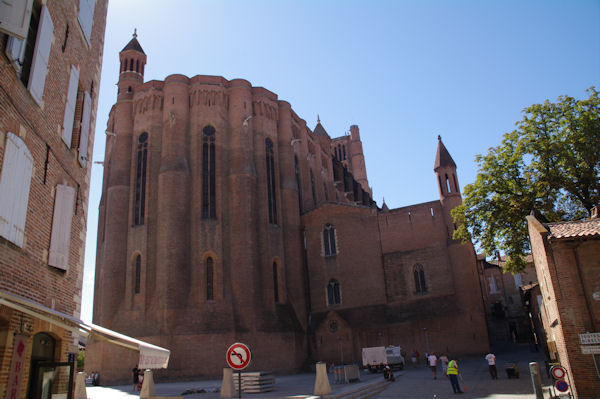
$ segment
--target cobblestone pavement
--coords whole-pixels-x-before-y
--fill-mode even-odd
[[[459,359],[459,365],[464,383],[465,393],[461,395],[454,395],[449,381],[438,369],[438,379],[434,380],[430,369],[421,364],[416,368],[408,367],[403,371],[396,373],[396,381],[390,384],[385,390],[373,397],[377,399],[403,398],[410,399],[441,399],[458,397],[465,399],[481,398],[490,399],[535,399],[529,372],[529,362],[537,361],[543,371],[543,354],[530,352],[528,346],[520,346],[507,351],[497,352],[498,380],[492,380],[489,374],[487,363],[483,357]],[[273,392],[258,394],[243,394],[244,399],[267,399],[295,397],[295,399],[305,398],[313,394],[315,375],[313,373],[282,376],[276,376],[276,388]],[[184,382],[156,383],[156,396],[182,396],[186,399],[219,399],[220,380],[205,380]],[[122,399],[139,398],[138,393],[131,392],[132,385],[108,387],[88,387],[87,391],[89,399]],[[360,386],[371,384],[383,378],[381,374],[373,374],[362,372],[360,383],[346,384],[331,384],[333,395],[355,389]],[[508,379],[505,370],[506,363],[516,363],[521,377]],[[548,389],[550,382],[542,371],[545,393],[545,398],[549,398]],[[183,394],[187,391],[201,389],[207,392]]]

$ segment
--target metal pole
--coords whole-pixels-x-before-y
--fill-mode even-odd
[[[242,397],[242,388],[241,379],[242,381],[241,371],[238,371],[238,398],[241,399]]]
[[[539,368],[537,362],[530,362],[529,365],[532,383],[536,397],[536,399],[544,399],[541,378]]]

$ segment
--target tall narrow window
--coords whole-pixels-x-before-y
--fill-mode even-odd
[[[343,149],[343,158],[344,160],[348,159],[346,157],[346,147],[344,144]]]
[[[214,260],[209,256],[206,260],[206,300],[214,300]]]
[[[135,259],[135,263],[134,290],[135,294],[139,294],[140,292],[141,271],[141,255],[138,254]]]
[[[294,159],[295,173],[297,186],[298,194],[299,212],[302,213],[302,193],[300,175],[299,165],[297,157],[295,155]]]
[[[216,218],[215,171],[215,128],[209,125],[203,128],[203,137],[202,184],[202,218],[207,219],[212,219]]]
[[[312,171],[311,169],[310,174],[311,190],[312,194],[312,198],[314,206],[316,207],[317,203],[316,191],[315,186],[315,181],[314,176]]]
[[[273,262],[273,281],[274,295],[274,299],[275,303],[279,303],[280,302],[279,291],[279,279],[278,266],[276,262]]]
[[[268,206],[268,215],[270,224],[277,224],[277,214],[276,199],[275,182],[274,159],[274,155],[273,144],[271,140],[267,138],[265,141],[266,149],[266,172],[267,184]]]
[[[334,279],[331,279],[327,287],[328,301],[328,305],[334,305],[339,304],[341,303],[340,286],[338,281]]]
[[[447,174],[445,174],[445,179],[447,191],[449,193],[453,192],[452,191],[450,186],[450,182]]]
[[[145,216],[145,202],[146,180],[148,136],[148,135],[145,131],[138,137],[137,154],[136,183],[135,190],[135,206],[134,225],[143,225]]]
[[[422,265],[418,264],[413,268],[413,274],[415,286],[415,292],[418,294],[422,294],[426,293],[428,289],[427,288],[424,270]]]
[[[455,192],[459,192],[460,191],[458,185],[456,177],[457,176],[453,173],[452,175],[454,183],[455,191]]]
[[[324,252],[325,256],[332,256],[337,254],[336,245],[336,235],[335,228],[331,224],[327,224],[323,231],[323,236]]]

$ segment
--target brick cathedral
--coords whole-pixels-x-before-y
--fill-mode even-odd
[[[249,370],[297,371],[314,362],[360,362],[362,346],[400,345],[409,353],[414,348],[458,355],[484,353],[489,347],[473,246],[451,239],[454,226],[449,210],[462,203],[455,164],[439,137],[434,167],[435,182],[439,187],[440,199],[393,210],[372,201],[358,125],[351,125],[350,134],[332,139],[319,121],[313,130],[277,94],[241,79],[227,80],[221,77],[170,75],[163,81],[144,81],[145,54],[135,35],[120,53],[118,95],[108,120],[102,196],[100,206],[93,322],[172,350],[169,368],[156,374],[158,378],[218,377],[225,364],[225,351],[234,341],[249,344],[254,354]],[[106,382],[126,379],[133,364],[114,356],[111,347],[98,345],[103,355],[96,365]]]

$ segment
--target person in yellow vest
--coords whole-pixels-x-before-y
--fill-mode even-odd
[[[460,386],[458,380],[458,375],[459,371],[457,361],[453,359],[448,364],[447,370],[447,374],[450,379],[450,380],[454,393],[457,394],[463,393],[460,388]]]

